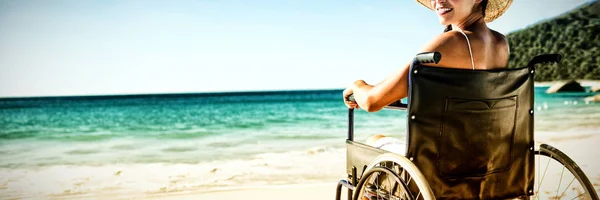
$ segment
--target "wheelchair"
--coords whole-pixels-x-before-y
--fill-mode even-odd
[[[336,190],[336,200],[340,200],[343,187],[347,188],[347,200],[453,199],[588,199],[599,200],[598,196],[592,184],[575,162],[558,149],[546,144],[535,145],[534,140],[534,84],[535,64],[559,62],[562,56],[558,54],[545,54],[534,57],[526,67],[510,69],[486,70],[473,70],[432,67],[421,65],[427,63],[438,63],[442,55],[436,51],[418,54],[413,60],[410,69],[407,104],[398,101],[385,108],[407,110],[407,140],[406,155],[401,155],[354,141],[354,123],[353,110],[349,108],[348,121],[348,137],[346,141],[346,168],[347,178],[339,181]]]

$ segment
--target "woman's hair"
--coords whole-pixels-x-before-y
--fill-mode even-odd
[[[480,3],[482,11],[483,16],[485,17],[485,11],[487,7],[488,1],[489,0],[482,0],[482,2]],[[444,32],[447,32],[452,30],[452,27],[449,23],[449,26],[448,24],[444,30]]]
[[[452,26],[450,23],[449,26],[448,24],[444,30],[444,32],[447,32],[452,30]]]
[[[483,16],[485,17],[486,14],[485,13],[487,7],[488,1],[489,0],[481,0],[483,1],[479,4],[481,4],[482,12]]]

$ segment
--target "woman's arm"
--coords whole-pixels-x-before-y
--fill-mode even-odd
[[[344,90],[344,97],[346,98],[353,93],[356,103],[346,102],[349,108],[361,108],[369,112],[373,112],[381,110],[384,107],[394,102],[407,96],[408,71],[409,65],[403,67],[378,84],[376,85],[370,85],[362,80],[355,81],[351,86]]]
[[[353,93],[356,103],[345,101],[345,104],[350,108],[361,108],[369,112],[375,112],[396,101],[406,97],[408,92],[408,76],[410,64],[408,64],[403,66],[397,71],[376,85],[370,85],[362,80],[355,81],[354,83],[343,92],[344,100]],[[443,62],[438,63],[439,66],[447,66],[455,60],[454,58],[462,56],[456,54],[465,54],[461,51],[451,50],[462,42],[466,49],[466,42],[463,36],[456,32],[452,31],[453,32],[447,32],[437,37],[430,43],[424,46],[421,50],[421,52],[431,52],[436,51],[441,53],[444,57]],[[469,56],[467,51],[467,57]]]

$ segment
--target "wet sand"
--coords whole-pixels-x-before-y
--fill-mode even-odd
[[[157,196],[147,196],[151,199],[160,199],[165,200],[180,199],[184,200],[199,199],[251,199],[274,200],[285,199],[298,200],[302,199],[323,200],[335,199],[335,188],[338,180],[332,180],[329,182],[325,182],[320,184],[304,185],[290,185],[268,186],[256,188],[242,189],[225,191],[198,193],[191,191],[187,193],[172,194]],[[578,164],[594,185],[597,192],[600,193],[600,162],[597,161],[600,157],[600,153],[598,145],[600,145],[600,134],[584,134],[586,135],[563,136],[557,136],[547,135],[536,138],[536,142],[547,143],[559,149],[565,153]],[[555,176],[550,176],[545,178],[556,180],[561,177]],[[345,199],[344,194],[341,199]]]

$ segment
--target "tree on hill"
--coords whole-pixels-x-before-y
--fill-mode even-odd
[[[509,68],[524,67],[536,55],[551,53],[560,53],[563,57],[561,62],[557,64],[538,65],[535,81],[547,81],[573,79],[591,79],[600,80],[600,37],[600,1],[594,1],[554,18],[528,27],[524,29],[507,34],[507,38],[510,46],[510,57]]]

